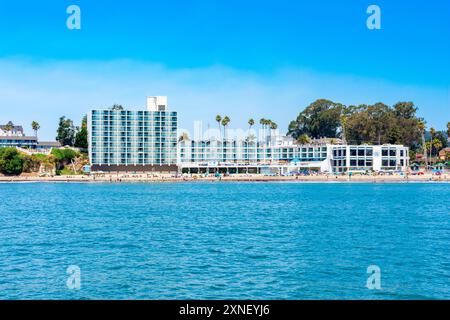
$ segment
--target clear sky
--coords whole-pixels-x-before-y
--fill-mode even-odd
[[[230,115],[232,121],[231,126],[244,126],[248,118],[270,117],[284,130],[289,122],[308,104],[318,98],[328,98],[346,104],[385,102],[391,104],[401,100],[414,101],[430,125],[442,130],[450,119],[450,0],[421,1],[417,0],[320,0],[316,1],[272,0],[168,0],[162,1],[120,0],[12,1],[0,0],[0,122],[12,121],[28,127],[33,119],[41,123],[41,137],[54,139],[58,116],[65,115],[77,121],[92,107],[119,103],[134,109],[144,107],[146,95],[168,95],[170,105],[180,113],[180,125],[189,129],[195,119],[214,126],[214,114]],[[68,30],[66,26],[66,9],[71,3],[81,7],[82,30]],[[376,3],[381,9],[381,30],[370,30],[366,27],[367,7]]]

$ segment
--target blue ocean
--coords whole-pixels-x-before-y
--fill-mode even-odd
[[[0,184],[0,299],[443,299],[450,299],[450,184],[420,183],[381,184],[377,183],[197,183],[120,184],[96,183],[44,183]],[[368,266],[377,266],[380,288],[367,288]],[[77,282],[71,282],[70,266],[77,268]]]

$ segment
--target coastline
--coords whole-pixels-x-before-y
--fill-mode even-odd
[[[446,174],[439,176],[428,174],[417,176],[409,176],[391,175],[375,176],[355,175],[351,177],[345,176],[324,175],[302,176],[294,176],[290,177],[278,176],[248,175],[230,176],[219,178],[213,176],[207,177],[179,177],[161,176],[133,175],[127,174],[121,175],[111,174],[113,175],[93,176],[76,175],[66,176],[42,177],[26,175],[27,176],[0,176],[0,183],[34,183],[38,182],[53,183],[172,183],[195,182],[285,182],[308,183],[450,183],[450,174]]]

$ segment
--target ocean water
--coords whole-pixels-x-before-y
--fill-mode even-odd
[[[450,184],[292,183],[218,183],[108,184],[80,184],[52,183],[0,184],[0,299],[429,299],[450,298]],[[381,289],[369,290],[366,286],[369,265],[377,265],[381,271]],[[80,269],[80,289],[67,286],[67,268],[73,264]]]

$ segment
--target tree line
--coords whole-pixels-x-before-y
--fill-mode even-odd
[[[450,133],[450,121],[447,125],[447,131],[438,131],[433,128],[426,130],[426,123],[424,119],[417,116],[417,108],[413,102],[398,102],[391,107],[381,102],[370,105],[352,105],[348,106],[325,99],[318,99],[308,106],[288,125],[288,134],[302,143],[312,138],[341,138],[345,144],[401,144],[407,146],[414,152],[429,153],[433,156],[441,149],[447,146]]]

